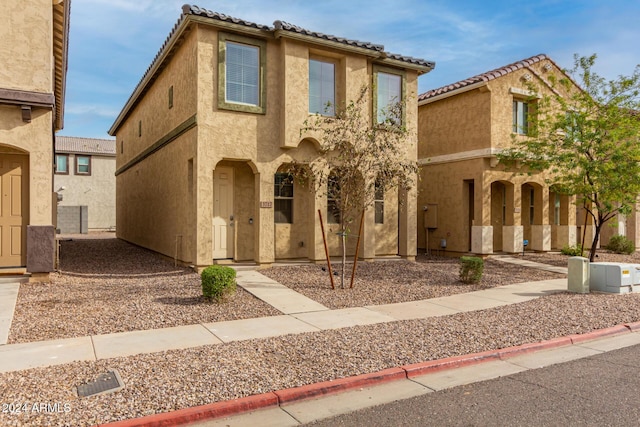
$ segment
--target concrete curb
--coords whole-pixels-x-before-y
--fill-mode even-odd
[[[640,329],[640,321],[592,331],[584,334],[578,334],[496,350],[487,351],[391,368],[376,372],[312,384],[226,401],[138,418],[98,425],[94,427],[162,427],[177,426],[192,422],[217,419],[257,410],[334,394],[354,389],[373,386],[396,380],[412,378],[430,373],[483,363],[488,361],[505,359],[528,353],[572,345],[602,338],[631,333]]]

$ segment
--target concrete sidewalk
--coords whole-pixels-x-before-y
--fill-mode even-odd
[[[108,424],[113,427],[138,427],[156,425],[185,425],[207,427],[297,426],[370,407],[410,398],[462,385],[488,380],[583,358],[622,348],[640,344],[640,322],[552,340],[492,351],[387,369],[383,371],[289,389],[218,403]]]
[[[419,319],[485,309],[529,300],[567,289],[567,279],[562,279],[518,284],[427,300],[393,304],[332,310],[270,279],[256,271],[244,270],[237,273],[237,284],[285,314],[278,316],[182,326],[151,330],[126,332],[74,338],[16,344],[0,345],[0,372],[9,372],[38,367],[58,365],[76,361],[89,361],[171,350],[184,349],[227,342],[310,332],[411,319]],[[15,303],[11,307],[11,315]]]

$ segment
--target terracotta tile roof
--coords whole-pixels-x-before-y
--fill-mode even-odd
[[[419,67],[422,72],[427,72],[435,67],[435,62],[392,53],[385,52],[383,45],[338,37],[308,30],[279,20],[274,22],[274,27],[255,23],[226,15],[193,5],[185,4],[182,8],[182,14],[168,36],[127,101],[118,117],[108,132],[113,135],[123,119],[135,104],[148,83],[154,79],[156,74],[162,67],[163,58],[170,53],[172,46],[176,41],[174,39],[188,16],[202,17],[226,23],[247,27],[247,29],[262,31],[270,35],[276,31],[288,31],[306,36],[359,48],[371,50],[382,61],[388,59],[405,63],[409,66]]]
[[[419,95],[418,100],[420,102],[439,95],[456,91],[474,84],[483,82],[487,82],[503,76],[515,71],[526,67],[544,60],[551,60],[544,54],[540,54],[484,73],[438,88],[433,89]]]
[[[116,143],[115,139],[104,139],[86,138],[63,136],[55,136],[55,151],[62,153],[74,153],[91,154],[109,156],[115,156],[116,152]]]
[[[192,15],[201,16],[217,20],[236,24],[267,31],[271,31],[273,29],[268,26],[251,22],[236,18],[220,13],[209,10],[193,5],[186,4],[182,6],[183,14],[186,15]]]
[[[282,30],[289,31],[313,37],[344,44],[361,48],[373,50],[379,52],[383,52],[385,46],[362,41],[353,40],[325,34],[308,30],[292,24],[278,20],[274,22],[274,30]]]

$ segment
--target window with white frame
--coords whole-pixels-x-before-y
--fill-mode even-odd
[[[293,175],[286,173],[276,173],[274,179],[274,219],[275,223],[293,223]]]
[[[265,113],[265,97],[264,74],[266,43],[262,40],[236,35],[220,33],[219,38],[219,77],[218,104],[219,108],[245,112],[260,113]]]
[[[76,155],[75,159],[76,161],[76,167],[75,171],[76,175],[91,175],[91,156]]]
[[[330,116],[335,116],[335,63],[311,59],[309,61],[309,112],[319,114]]]
[[[528,129],[529,125],[528,123],[529,105],[526,101],[520,100],[513,100],[513,133],[524,135],[528,135]]]
[[[56,154],[55,159],[55,173],[58,174],[68,174],[69,172],[69,166],[68,161],[69,157],[68,154]]]
[[[398,110],[395,106],[403,101],[402,97],[403,75],[381,71],[376,72],[376,91],[375,95],[376,103],[376,113],[377,123],[400,124],[402,120]]]

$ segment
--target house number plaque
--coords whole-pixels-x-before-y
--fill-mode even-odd
[[[260,201],[260,208],[272,208],[273,206],[273,202],[271,201]]]

